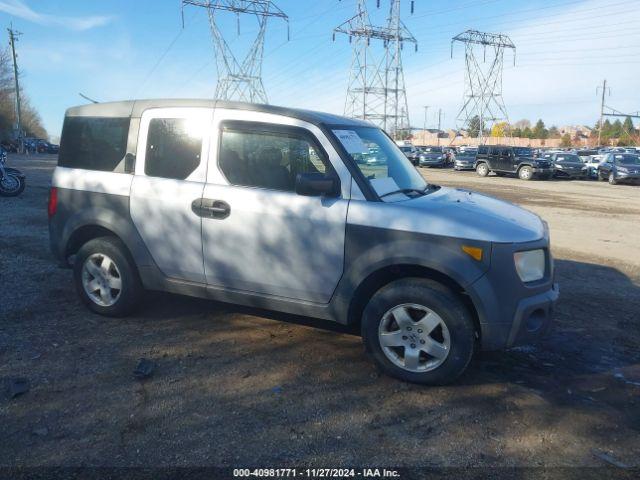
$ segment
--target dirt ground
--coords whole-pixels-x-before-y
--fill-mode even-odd
[[[58,268],[49,253],[46,211],[47,186],[54,160],[43,155],[9,161],[29,175],[25,194],[15,199],[0,198],[0,380],[26,376],[31,384],[29,393],[10,399],[4,385],[0,391],[0,466],[314,466],[318,467],[361,466],[640,466],[640,187],[619,186],[583,181],[522,182],[516,179],[492,177],[482,179],[471,173],[436,170],[421,170],[431,182],[481,191],[517,203],[539,214],[549,222],[561,291],[554,332],[542,343],[502,352],[479,354],[458,384],[433,389],[403,383],[379,374],[364,354],[359,336],[326,323],[165,294],[149,293],[138,315],[119,320],[101,318],[82,307],[72,287],[70,271]],[[158,362],[154,376],[142,382],[131,374],[141,356]]]

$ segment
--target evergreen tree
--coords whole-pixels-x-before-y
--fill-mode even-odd
[[[548,138],[549,133],[545,126],[544,122],[540,119],[539,119],[536,124],[532,132],[533,136],[533,138],[540,139],[544,139]]]

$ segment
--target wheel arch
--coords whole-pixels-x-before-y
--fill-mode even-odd
[[[71,233],[64,247],[64,252],[65,258],[76,254],[82,246],[93,239],[105,236],[110,236],[119,238],[117,234],[111,230],[103,226],[95,224],[90,224],[88,225],[84,225],[77,228]]]
[[[459,297],[471,314],[473,319],[477,337],[480,339],[481,329],[478,309],[464,287],[456,280],[450,276],[435,269],[421,265],[405,263],[383,266],[370,273],[359,283],[354,292],[347,311],[347,323],[353,325],[359,325],[364,309],[375,293],[385,286],[397,280],[411,278],[429,279],[446,287]]]

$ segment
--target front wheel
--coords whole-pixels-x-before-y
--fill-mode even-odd
[[[518,177],[522,180],[523,180],[527,181],[532,179],[533,177],[533,171],[531,167],[529,166],[522,166],[518,171]]]
[[[488,164],[484,163],[479,163],[476,167],[476,172],[479,176],[484,177],[488,176],[489,172]]]
[[[133,311],[142,294],[142,286],[135,265],[123,243],[115,237],[101,237],[92,240],[83,245],[78,252],[74,264],[74,278],[77,291],[82,300],[90,309],[99,314],[107,316],[120,317],[125,316]]]
[[[461,300],[452,292],[441,284],[425,279],[412,278],[395,281],[384,287],[375,294],[365,309],[362,321],[363,342],[377,365],[384,373],[402,380],[420,384],[437,385],[451,383],[463,373],[472,358],[475,340],[474,324],[469,312]]]
[[[617,180],[615,176],[614,172],[610,172],[608,178],[608,183],[612,185],[616,185],[617,184]]]
[[[0,180],[0,196],[9,197],[14,197],[20,195],[24,190],[26,186],[26,182],[24,177],[16,175],[10,174],[5,174]]]

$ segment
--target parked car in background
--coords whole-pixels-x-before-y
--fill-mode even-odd
[[[598,151],[594,149],[581,149],[583,150],[578,150],[574,153],[579,156],[581,160],[585,163],[589,163],[588,162],[592,156],[597,155],[598,155]]]
[[[640,155],[634,154],[611,152],[605,156],[604,160],[598,167],[598,179],[602,181],[608,180],[610,184],[614,185],[621,182],[632,183],[636,183],[640,182]]]
[[[418,156],[418,162],[419,166],[424,167],[444,167],[448,165],[449,161],[448,157],[444,151],[443,147],[435,146],[431,146],[422,148]]]
[[[462,170],[474,170],[475,167],[476,157],[478,150],[476,149],[467,148],[463,151],[462,151],[455,155],[454,165],[454,169],[459,171]]]
[[[219,101],[170,99],[93,104],[68,109],[62,129],[61,150],[51,183],[48,206],[50,245],[61,266],[72,267],[76,293],[91,311],[107,316],[124,316],[141,307],[144,288],[324,319],[357,328],[372,359],[383,372],[406,381],[427,384],[451,383],[467,368],[476,350],[497,350],[531,342],[549,330],[558,293],[547,225],[538,216],[515,205],[482,194],[428,184],[384,131],[367,122],[323,113],[271,106]],[[373,152],[384,164],[370,165],[358,157]],[[256,363],[255,374],[259,376],[262,366]]]
[[[521,180],[530,180],[534,178],[547,179],[551,178],[554,170],[551,160],[542,158],[534,158],[532,149],[527,147],[495,146],[489,146],[483,145],[478,148],[478,153],[476,157],[475,170],[479,176],[486,177],[490,172],[494,172],[499,176],[511,174],[516,174]]]
[[[585,163],[589,177],[590,178],[594,179],[598,178],[598,167],[603,161],[606,154],[601,154],[603,155],[597,154],[599,155],[590,155],[588,159]]]
[[[0,147],[7,153],[17,153],[18,149],[18,146],[16,142],[14,142],[6,140],[7,141],[4,141],[0,142]]]
[[[44,140],[38,140],[36,149],[37,153],[40,153],[57,154],[59,151],[59,146]]]
[[[589,178],[589,172],[588,168],[578,155],[571,153],[562,153],[553,153],[544,155],[542,158],[551,160],[553,162],[554,176],[558,178]]]
[[[419,152],[414,145],[399,145],[400,150],[404,153],[404,154],[411,162],[414,166],[418,166],[418,160]]]

